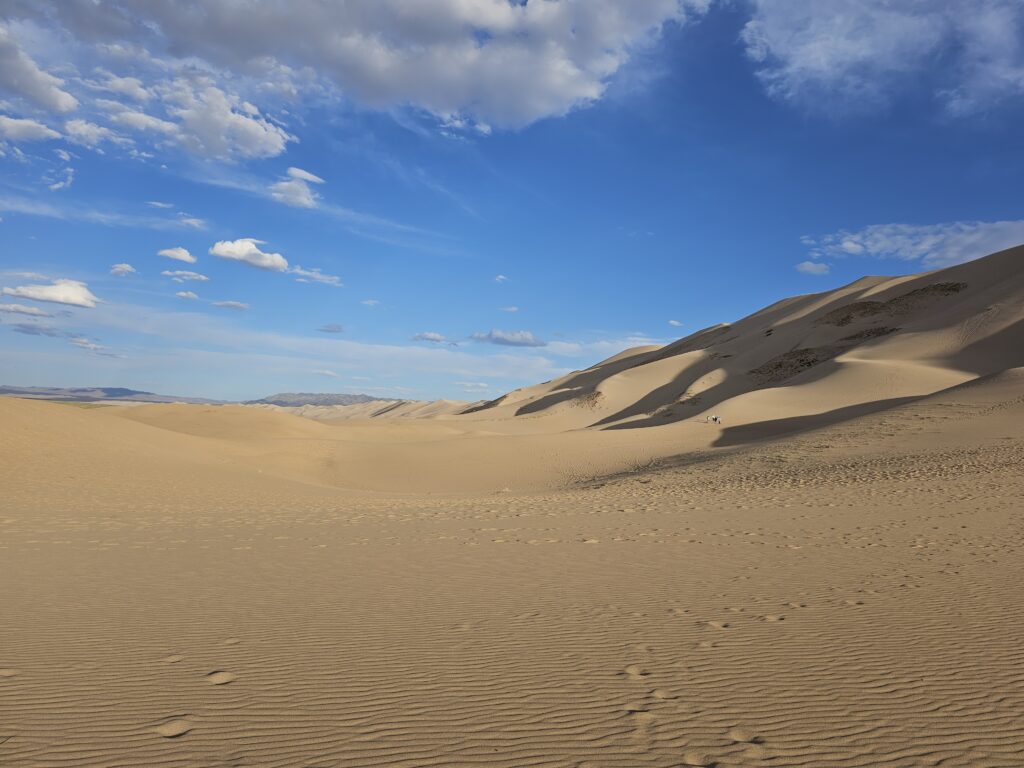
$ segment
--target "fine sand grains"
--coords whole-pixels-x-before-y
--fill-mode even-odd
[[[975,392],[971,403],[920,405],[897,423],[873,417],[696,463],[540,494],[386,498],[245,475],[190,475],[158,495],[145,474],[101,484],[61,475],[21,496],[10,475],[0,529],[4,582],[0,604],[0,764],[17,768],[43,766],[572,766],[834,766],[841,767],[1024,766],[1022,560],[1022,409],[1003,395],[987,401]],[[163,456],[159,477],[177,483],[174,464]],[[950,418],[957,408],[968,409],[970,419]]]

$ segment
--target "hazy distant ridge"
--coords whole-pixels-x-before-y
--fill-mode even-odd
[[[246,404],[267,404],[288,407],[294,407],[306,405],[351,405],[379,401],[396,402],[396,398],[377,397],[360,393],[356,394],[346,393],[278,393],[258,400],[246,401]]]

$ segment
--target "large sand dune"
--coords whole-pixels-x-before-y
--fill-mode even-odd
[[[94,408],[0,397],[0,766],[573,766],[1024,766],[1021,519],[1024,457],[1024,248],[939,272],[902,278],[866,278],[836,291],[788,299],[732,324],[717,326],[664,347],[633,349],[596,366],[486,403],[400,403],[308,408],[178,405]]]

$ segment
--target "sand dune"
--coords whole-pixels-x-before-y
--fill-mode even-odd
[[[372,403],[333,407],[163,405],[99,408],[0,397],[0,574],[0,766],[551,766],[555,767],[1024,766],[1022,561],[1024,472],[1024,248],[939,272],[901,278],[866,278],[836,291],[793,298],[663,347],[634,349],[580,372],[485,403]]]

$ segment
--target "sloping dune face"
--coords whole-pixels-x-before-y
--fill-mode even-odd
[[[1022,663],[1024,443],[1024,251],[1017,249],[950,270],[906,278],[867,278],[837,291],[785,300],[731,325],[714,327],[664,347],[631,350],[584,371],[479,404],[360,404],[357,411],[175,405],[97,408],[0,397],[0,766],[148,766],[491,766],[495,768],[778,767],[1024,766]]]

